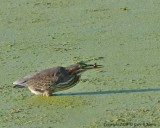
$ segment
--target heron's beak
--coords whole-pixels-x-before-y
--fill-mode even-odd
[[[82,67],[79,68],[84,69],[88,69],[101,68],[104,66],[102,65],[97,65],[96,63],[94,64],[86,64],[82,62],[79,62],[81,63],[77,63]]]

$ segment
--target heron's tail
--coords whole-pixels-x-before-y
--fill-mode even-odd
[[[17,88],[22,88],[26,87],[25,81],[26,82],[27,82],[29,78],[28,76],[26,77],[24,77],[17,80],[13,82],[13,84],[14,86],[12,87]]]

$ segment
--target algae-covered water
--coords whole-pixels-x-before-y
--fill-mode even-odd
[[[5,128],[73,128],[87,128],[126,127],[160,127],[160,21],[160,2],[157,0],[78,0],[80,1],[71,0],[0,0],[0,79],[0,127]],[[56,93],[53,97],[45,97],[32,95],[27,88],[19,89],[12,88],[12,82],[22,76],[28,75],[32,72],[50,67],[61,65],[66,66],[82,60],[91,63],[103,64],[105,68],[92,70],[83,73],[81,80],[76,86],[68,90]]]

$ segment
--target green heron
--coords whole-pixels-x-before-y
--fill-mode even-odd
[[[13,84],[16,89],[16,87],[20,88],[24,87],[28,87],[31,92],[37,95],[50,96],[55,92],[65,90],[70,88],[74,86],[79,82],[80,78],[82,72],[88,70],[88,69],[101,68],[102,66],[103,65],[91,64],[87,64],[83,62],[79,62],[79,63],[74,64],[67,67],[62,67],[60,66],[47,69],[40,71],[28,76],[26,76],[15,81]]]

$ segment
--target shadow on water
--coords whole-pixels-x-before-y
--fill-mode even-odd
[[[90,92],[83,92],[69,93],[59,93],[53,95],[55,96],[73,96],[88,95],[95,95],[110,94],[125,93],[133,93],[148,92],[153,92],[160,91],[160,88],[149,88],[147,89],[138,89],[124,90],[116,90],[104,91]]]

